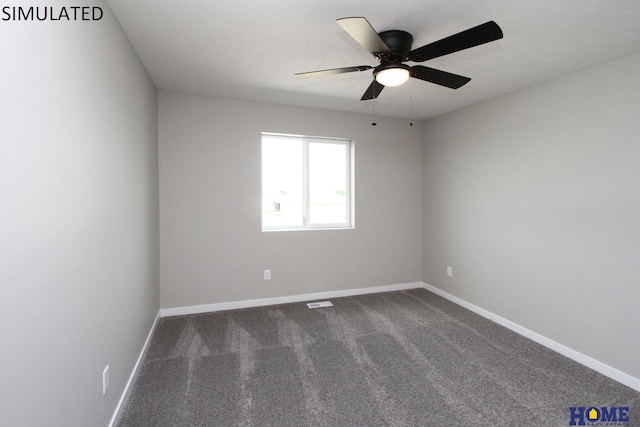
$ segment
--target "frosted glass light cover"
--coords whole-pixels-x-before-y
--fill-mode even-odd
[[[385,86],[397,86],[402,84],[408,80],[410,76],[409,70],[402,68],[388,68],[378,72],[375,77],[376,81],[381,84]]]

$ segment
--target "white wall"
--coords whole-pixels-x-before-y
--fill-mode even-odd
[[[640,378],[640,163],[640,54],[629,57],[537,85],[430,120],[425,123],[424,281],[432,285],[632,376]],[[446,265],[453,266],[454,277],[446,277]]]
[[[371,126],[371,116],[165,93],[159,95],[161,274],[161,307],[166,308],[246,300],[415,282],[422,280],[422,127],[403,120],[377,118],[378,126]],[[349,138],[355,140],[355,230],[319,231],[261,232],[261,132],[272,132]],[[272,281],[263,281],[263,269],[272,269]]]
[[[0,22],[0,80],[2,87],[0,98],[0,418],[1,426],[107,426],[159,308],[158,278],[157,97],[156,90],[104,1],[94,0],[86,4],[103,7],[104,19],[90,22]],[[108,363],[111,368],[111,387],[103,397],[101,372]],[[59,8],[64,3],[53,0],[45,6]]]

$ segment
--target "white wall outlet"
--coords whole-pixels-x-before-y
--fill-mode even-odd
[[[453,270],[451,266],[447,266],[447,276],[452,277],[453,275]]]
[[[264,280],[271,280],[271,270],[267,270],[269,269],[265,270],[264,271]]]
[[[102,375],[103,385],[103,395],[105,395],[109,387],[109,365],[107,365],[103,371]]]

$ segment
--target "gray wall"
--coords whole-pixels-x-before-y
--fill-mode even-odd
[[[425,123],[424,281],[432,285],[640,379],[640,308],[640,79],[640,55],[635,55],[531,87],[430,120]],[[454,277],[446,277],[446,265],[453,266]]]
[[[106,14],[100,22],[1,22],[0,35],[2,93],[0,103],[0,251],[0,424],[10,426],[106,426],[110,419],[159,308],[158,277],[157,95],[154,87],[105,2],[94,0],[90,6],[101,6]],[[108,363],[111,368],[111,387],[103,397],[101,372]],[[60,7],[60,3],[52,0],[47,6]]]
[[[422,281],[422,126],[410,126],[408,121],[378,118],[378,126],[372,127],[370,116],[165,93],[159,95],[161,266],[161,306],[165,308],[245,300],[414,282]],[[272,132],[349,138],[355,140],[355,230],[319,231],[261,232],[261,132]],[[272,281],[263,281],[263,269],[272,269]]]

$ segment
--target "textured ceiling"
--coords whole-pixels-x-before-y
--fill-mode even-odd
[[[640,51],[640,0],[544,0],[528,1],[496,0],[479,2],[470,0],[410,0],[399,2],[376,0],[225,0],[107,0],[159,90],[366,113],[397,117],[425,119],[542,81],[635,53]],[[453,90],[415,79],[400,87],[388,88],[374,101],[358,101],[372,80],[371,71],[303,79],[293,75],[299,72],[358,65],[377,65],[377,61],[335,23],[336,18],[364,16],[378,32],[393,29],[405,30],[413,35],[415,48],[491,20],[496,21],[504,31],[503,39],[422,63],[427,66],[470,77],[471,82],[459,89]]]

